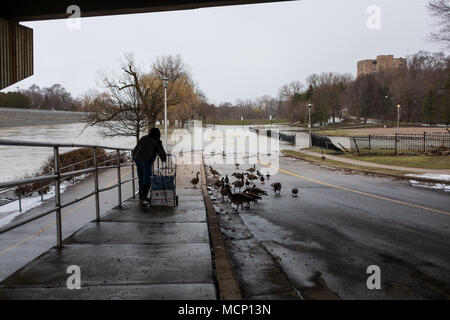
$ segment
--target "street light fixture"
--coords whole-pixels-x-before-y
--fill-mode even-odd
[[[312,146],[312,131],[311,114],[311,107],[314,106],[310,103],[308,103],[307,108],[308,106],[309,114],[309,126],[308,124],[309,132],[309,147],[311,150]]]
[[[165,138],[164,147],[167,153],[167,90],[168,84],[170,79],[164,77],[162,78],[164,89],[164,130],[164,134]]]

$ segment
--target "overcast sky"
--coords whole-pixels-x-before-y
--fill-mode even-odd
[[[82,18],[80,30],[70,30],[64,20],[23,23],[34,29],[35,45],[35,75],[6,89],[11,90],[17,87],[27,87],[36,82],[40,87],[60,83],[75,96],[79,96],[91,88],[99,88],[99,72],[117,71],[124,53],[131,52],[142,66],[150,66],[155,56],[169,54],[180,54],[191,67],[194,78],[212,103],[257,97],[265,94],[276,95],[279,87],[292,80],[304,81],[309,74],[324,72],[347,72],[356,74],[356,64],[358,60],[373,58],[380,54],[409,55],[421,50],[440,51],[439,45],[426,41],[426,36],[432,29],[432,21],[426,9],[426,0],[304,0],[287,2],[210,8],[191,10],[91,18]],[[366,11],[370,5],[377,5],[381,10],[381,29],[368,29],[367,22],[369,16]]]

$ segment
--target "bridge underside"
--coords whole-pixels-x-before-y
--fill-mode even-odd
[[[71,16],[73,12],[67,13],[68,7],[74,4],[72,0],[16,0],[3,3],[0,14],[0,90],[33,75],[33,30],[19,24],[19,22],[67,18]],[[282,2],[279,0],[219,0],[215,1],[199,0],[154,0],[150,1],[140,0],[103,0],[97,1],[79,0],[74,2],[80,9],[81,17],[86,17],[127,14],[192,9],[207,7],[274,2]]]

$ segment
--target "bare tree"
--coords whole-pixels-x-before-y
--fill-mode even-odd
[[[434,41],[441,42],[450,49],[450,0],[433,0],[429,2],[428,7],[430,13],[432,17],[436,18],[437,22],[436,23],[438,30],[435,32],[431,33],[430,38]]]
[[[88,125],[96,125],[105,129],[100,133],[106,136],[135,136],[139,141],[140,133],[143,129],[153,127],[161,116],[164,103],[164,91],[162,78],[166,77],[170,79],[168,91],[168,107],[178,105],[193,100],[192,95],[195,95],[195,87],[188,68],[179,56],[166,56],[157,58],[150,71],[145,73],[137,66],[132,55],[126,54],[125,61],[121,67],[122,73],[120,77],[105,77],[103,80],[109,99],[97,105],[88,120]],[[173,111],[174,107],[168,109]]]

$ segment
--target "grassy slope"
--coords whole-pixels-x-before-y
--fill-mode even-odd
[[[385,169],[377,168],[362,166],[354,165],[328,159],[324,160],[320,158],[303,154],[299,152],[291,150],[282,150],[283,153],[302,159],[319,163],[332,167],[348,169],[353,170],[357,170],[391,175],[400,177],[409,172],[406,171],[401,171]]]
[[[435,169],[450,169],[450,157],[438,156],[405,155],[400,155],[396,156],[392,155],[377,155],[363,156],[351,155],[346,153],[338,156],[356,160],[365,161],[380,164],[400,166],[405,167],[412,168]],[[329,154],[333,154],[333,151],[318,149],[319,148],[307,149],[314,152]]]

